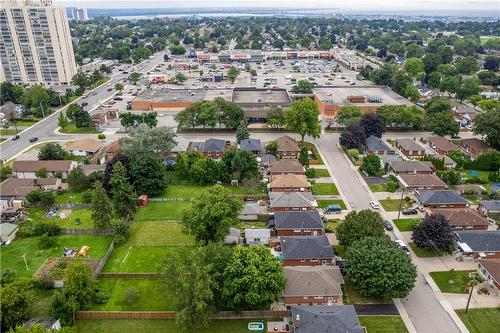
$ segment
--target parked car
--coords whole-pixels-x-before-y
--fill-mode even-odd
[[[407,245],[402,240],[396,239],[398,240],[394,240],[400,248],[401,249],[409,256],[410,254],[410,252]]]
[[[391,221],[385,220],[383,221],[385,229],[389,231],[392,231],[393,229],[393,227],[391,223],[389,222]]]
[[[342,210],[341,209],[340,205],[330,205],[324,208],[324,213],[327,214],[340,214]]]
[[[20,136],[16,134],[17,135],[15,135],[10,139],[14,141],[20,138]]]
[[[91,94],[93,95],[97,95],[97,92],[95,91]]]
[[[30,143],[33,143],[39,140],[38,139],[37,137],[31,137],[29,140]]]
[[[85,95],[82,95],[83,100],[84,99],[88,97],[88,94],[83,94]]]
[[[417,209],[413,208],[407,208],[402,210],[403,215],[414,215],[418,214],[418,213]]]
[[[378,210],[380,209],[380,205],[376,202],[374,201],[370,201],[370,205],[373,209]]]
[[[89,103],[87,102],[82,102],[81,105],[83,107],[87,106]]]
[[[114,89],[111,87],[106,90],[108,91],[112,91]]]

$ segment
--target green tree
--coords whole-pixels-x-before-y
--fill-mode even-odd
[[[340,244],[347,247],[351,245],[356,241],[366,237],[385,237],[383,220],[379,213],[366,209],[367,210],[355,211],[350,212],[346,217],[343,223],[338,226],[336,230],[336,234]]]
[[[96,293],[95,283],[90,266],[84,262],[80,263],[73,263],[66,268],[64,275],[64,287],[63,291],[67,299],[73,300],[78,306],[78,310],[87,310],[94,301]]]
[[[112,201],[114,209],[116,213],[119,217],[127,219],[130,218],[133,213],[136,210],[137,196],[132,186],[129,182],[126,169],[119,160],[114,166],[111,176],[110,183],[112,197]]]
[[[87,178],[82,170],[83,169],[79,166],[70,171],[68,175],[67,180],[71,188],[78,192],[80,192],[86,189],[87,187]]]
[[[292,92],[295,93],[311,94],[312,92],[313,86],[311,82],[307,80],[299,80],[296,85],[292,87]]]
[[[381,176],[383,171],[382,171],[381,167],[380,158],[376,155],[368,155],[363,158],[363,162],[360,168],[360,169],[370,176]]]
[[[113,231],[113,234],[115,238],[115,243],[116,245],[124,243],[129,237],[130,233],[130,231],[129,224],[125,221],[120,219],[116,219],[111,222],[111,227]]]
[[[104,229],[109,228],[112,218],[112,206],[110,201],[107,195],[105,190],[100,182],[96,181],[93,185],[91,204],[90,209],[92,213],[92,219],[94,224],[94,228],[99,229]]]
[[[386,237],[366,237],[354,242],[347,249],[347,256],[349,259],[347,267],[347,276],[355,288],[359,291],[361,295],[368,297],[374,297],[379,299],[402,298],[406,297],[414,287],[417,275],[416,269],[406,254],[393,241]]]
[[[174,79],[181,83],[185,82],[188,78],[183,73],[179,72],[174,76]]]
[[[41,147],[39,152],[38,155],[38,159],[41,160],[65,160],[68,156],[68,154],[64,149],[59,143],[51,142],[49,142]]]
[[[183,229],[188,234],[194,235],[196,240],[204,244],[211,242],[222,242],[229,231],[230,227],[239,223],[239,213],[243,206],[243,202],[239,199],[231,198],[229,191],[220,185],[216,185],[201,192],[199,196],[194,199],[190,208],[183,211],[182,218]]]
[[[48,173],[46,168],[42,168],[40,169],[35,172],[35,176],[38,178],[46,178],[48,177]]]
[[[1,328],[7,330],[21,324],[29,318],[31,313],[31,308],[33,304],[33,293],[28,283],[19,280],[6,284],[2,284],[0,291],[0,299],[2,300],[0,304],[1,312]]]
[[[243,122],[245,118],[243,109],[239,106],[220,97],[214,99],[213,103],[215,106],[219,121],[221,123],[227,128],[235,129]]]
[[[26,110],[30,110],[30,112],[35,114],[35,116],[40,117],[47,116],[50,112],[50,98],[48,90],[38,85],[26,88],[22,97],[22,103],[25,107]]]
[[[439,113],[445,111],[451,111],[451,104],[449,100],[449,99],[442,97],[438,96],[434,96],[436,97],[433,97],[426,103],[425,108],[427,114],[431,115]]]
[[[132,184],[137,194],[146,194],[151,197],[158,196],[165,192],[167,184],[166,177],[165,179],[166,169],[165,164],[158,157],[150,155],[143,155],[131,160],[129,171],[130,176],[133,180]]]
[[[22,87],[7,81],[0,83],[0,105],[1,105],[5,104],[8,100],[16,104],[21,104],[23,100],[23,96],[24,92]]]
[[[128,79],[130,81],[134,84],[136,84],[139,80],[141,78],[141,74],[137,72],[131,72],[133,73],[129,74]]]
[[[444,136],[448,135],[453,136],[458,134],[459,130],[459,126],[454,117],[452,111],[446,111],[440,112],[435,114],[429,115],[426,122],[427,123],[426,128],[436,135],[440,136]]]
[[[359,123],[361,120],[362,115],[363,115],[360,108],[356,106],[345,105],[347,106],[342,106],[335,119],[337,123],[338,123],[344,126],[348,126],[355,123]]]
[[[469,78],[468,78],[461,82],[461,85],[457,88],[455,97],[462,101],[472,96],[477,95],[482,91],[481,83],[480,82],[477,78],[473,77]]]
[[[170,51],[172,55],[182,55],[186,53],[186,49],[181,45],[173,45],[170,47]]]
[[[236,131],[236,138],[238,145],[242,140],[247,139],[250,137],[249,128],[248,130],[248,125],[246,122],[242,122]]]
[[[468,57],[463,57],[456,60],[455,62],[455,66],[458,71],[462,74],[470,74],[475,72],[479,70],[479,67],[477,59],[476,59],[472,56],[466,56]]]
[[[424,72],[425,66],[424,68],[424,63],[421,58],[413,57],[415,58],[408,58],[405,62],[404,67],[405,71],[411,75],[413,77],[417,76],[418,73]]]
[[[449,251],[453,244],[454,238],[452,234],[452,229],[443,215],[439,214],[433,214],[431,215],[427,215],[421,223],[414,228],[412,235],[412,239],[416,245],[430,251],[434,250],[445,251]]]
[[[301,164],[306,168],[310,167],[309,166],[309,154],[308,150],[306,146],[302,146],[300,149],[299,153],[299,157],[298,159]]]
[[[129,136],[123,137],[119,140],[121,153],[126,156],[131,160],[145,155],[156,156],[159,158],[164,159],[169,155],[172,149],[176,144],[175,138],[176,136],[172,128],[163,126],[150,128],[146,124],[142,124],[130,132]]]
[[[90,84],[90,80],[88,76],[83,71],[79,70],[73,77],[71,81],[71,84],[75,86],[78,86],[81,91],[84,91],[86,87],[88,87]]]
[[[269,154],[276,155],[277,151],[277,142],[273,140],[273,141],[268,142],[266,145],[266,150]]]
[[[442,171],[438,171],[437,174],[446,184],[451,185],[456,185],[460,184],[461,180],[461,176],[460,172],[456,170],[450,169],[451,170]]]
[[[319,138],[321,131],[321,127],[318,118],[320,114],[317,106],[313,100],[309,98],[302,98],[294,101],[291,108],[287,108],[284,113],[285,119],[285,126],[288,130],[298,132],[301,136],[301,141],[304,141],[305,134],[315,138]]]
[[[115,89],[116,90],[120,92],[124,90],[124,85],[121,83],[116,83],[114,87]]]
[[[62,128],[64,128],[68,126],[69,125],[69,121],[63,112],[60,112],[58,119],[58,126]]]
[[[62,325],[68,325],[68,326],[73,324],[76,311],[78,311],[78,305],[74,299],[68,299],[63,292],[58,290],[54,294],[51,300],[49,311],[50,317],[60,319]]]
[[[473,130],[474,134],[478,134],[483,135],[486,137],[485,141],[489,144],[497,149],[500,149],[500,105],[498,105],[496,109],[491,109],[484,112],[480,112],[475,119]]]
[[[219,161],[216,161],[210,158],[200,158],[193,163],[189,171],[189,177],[195,182],[201,185],[215,184],[220,181],[224,182],[227,180],[228,176],[223,163]]]
[[[261,246],[249,247],[237,246],[223,274],[224,281],[223,285],[222,296],[229,308],[236,310],[257,309],[268,309],[271,304],[279,300],[281,297],[286,285],[286,279],[283,274],[283,269],[281,264],[270,252],[267,247]]]
[[[271,107],[267,112],[267,122],[269,126],[277,128],[282,127],[284,123],[284,112],[282,108],[275,107]]]
[[[228,69],[227,77],[230,82],[233,83],[235,82],[237,76],[239,75],[240,71],[236,67],[232,66],[231,66],[229,70]]]
[[[27,194],[26,198],[30,204],[40,206],[44,208],[49,208],[53,206],[55,202],[55,196],[54,192],[50,191],[45,191],[42,189],[36,189]]]

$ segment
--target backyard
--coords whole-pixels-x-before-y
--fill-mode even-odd
[[[138,222],[132,223],[130,237],[126,245],[137,246],[194,246],[194,237],[187,235],[182,232],[182,227],[179,223],[171,221],[151,221],[149,222]]]
[[[460,318],[466,326],[471,333],[497,333],[500,326],[500,308],[483,308],[479,309],[469,309],[466,315],[463,310],[458,310],[456,311]]]
[[[191,205],[191,201],[150,201],[146,206],[138,209],[134,217],[134,220],[139,222],[142,221],[165,220],[177,220],[181,219],[182,211],[187,208]]]
[[[83,203],[83,192],[78,192],[71,190],[69,190],[57,195],[55,201],[56,204],[73,203]]]
[[[335,199],[333,200],[317,200],[317,203],[320,208],[324,208],[330,205],[338,205],[340,206],[342,210],[346,210],[346,206],[344,202],[340,199]]]
[[[195,184],[177,184],[175,185],[169,185],[164,193],[159,197],[166,198],[192,198],[198,196],[200,192],[212,186],[203,186]],[[232,195],[247,195],[264,194],[263,188],[259,186],[255,187],[243,186],[225,186],[229,191]]]
[[[69,229],[93,229],[93,223],[91,215],[91,211],[87,209],[70,209],[58,210],[57,214],[59,215],[62,211],[70,216],[64,218],[58,217],[47,218],[43,216],[47,213],[47,209],[37,208],[28,208],[25,210],[29,213],[28,217],[36,223],[43,223],[41,222],[49,223],[49,222],[57,224],[59,227]],[[77,219],[79,219],[79,224],[76,223]]]
[[[394,219],[393,221],[399,231],[404,232],[408,231],[412,231],[414,227],[418,225],[421,221],[421,219],[419,218],[404,218],[400,219]]]
[[[467,270],[463,271],[449,270],[451,271],[433,272],[429,272],[430,275],[443,293],[468,293],[468,286],[470,279],[469,274],[475,271]]]
[[[338,189],[334,183],[316,183],[312,185],[312,193],[315,195],[339,195]]]

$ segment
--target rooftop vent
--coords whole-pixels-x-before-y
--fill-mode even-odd
[[[369,96],[367,99],[369,103],[382,103],[383,99],[381,97],[377,96]]]

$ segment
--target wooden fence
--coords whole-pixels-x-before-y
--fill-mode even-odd
[[[95,271],[94,272],[94,278],[101,272],[107,261],[111,255],[114,249],[114,245],[115,239],[113,239],[106,253],[100,261]]]
[[[153,198],[149,198],[148,200],[152,202],[169,202],[186,201],[192,201],[192,198],[167,198],[155,197]]]
[[[120,272],[118,273],[98,273],[97,276],[98,279],[114,278],[121,279],[156,279],[160,278],[160,274],[154,273],[132,273]]]
[[[175,311],[78,311],[76,314],[76,319],[86,320],[113,319],[175,319],[176,315]],[[288,317],[292,316],[290,311],[277,311],[265,310],[263,311],[242,311],[241,313],[237,313],[230,311],[222,311],[218,312],[211,317],[215,320],[262,319],[270,319]]]

